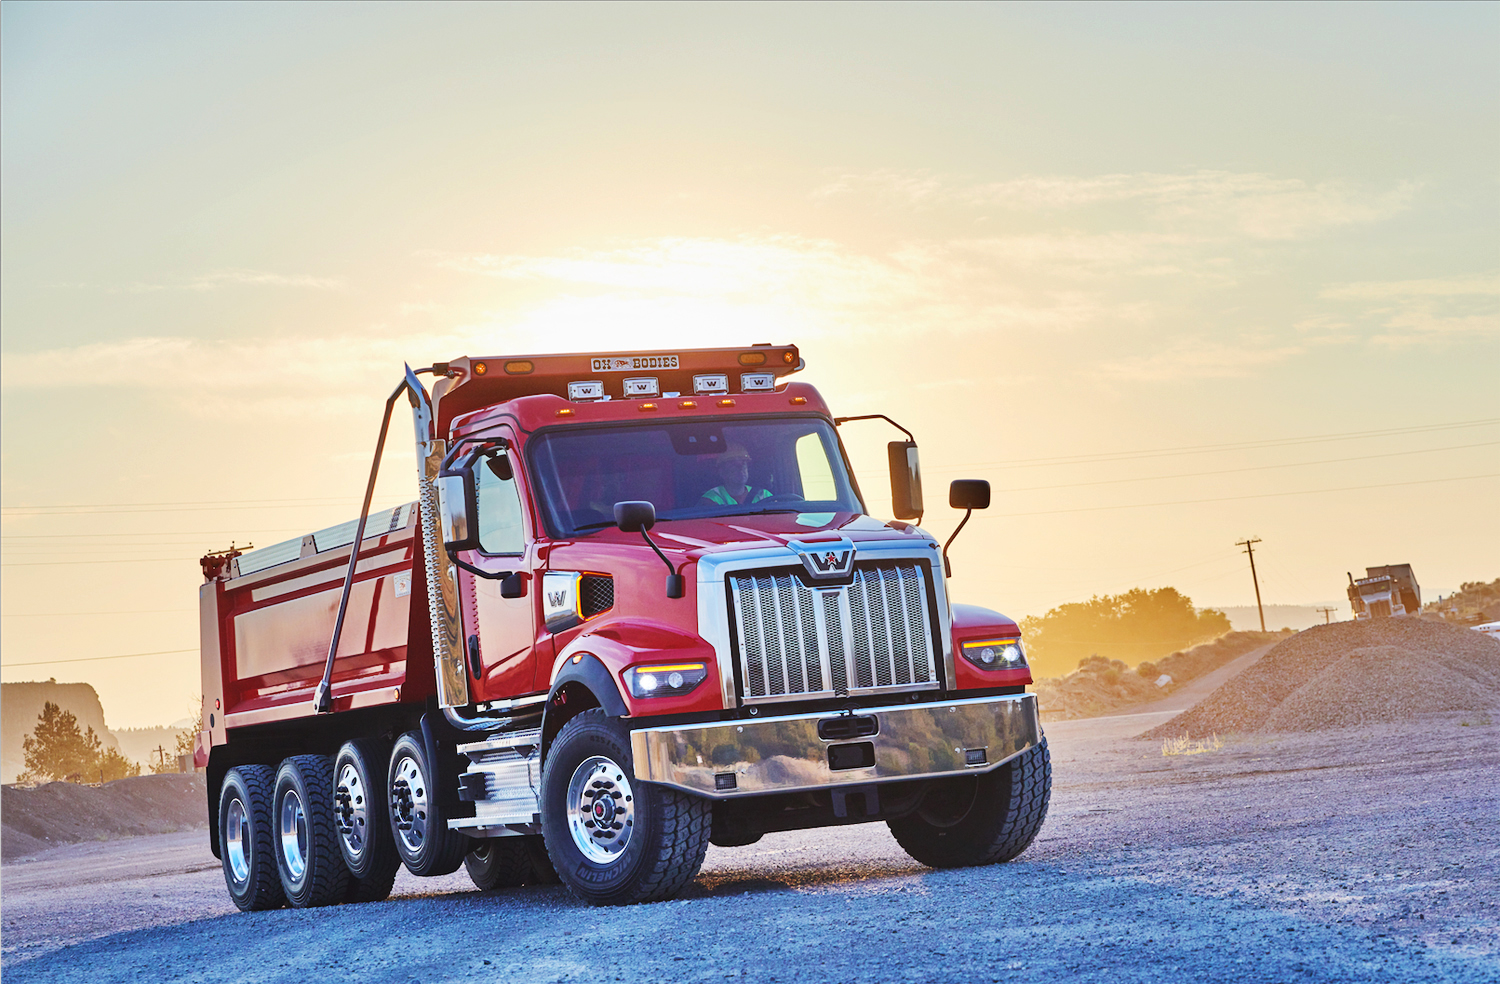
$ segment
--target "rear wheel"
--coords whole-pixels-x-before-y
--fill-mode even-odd
[[[229,770],[222,783],[218,816],[222,866],[228,890],[234,904],[242,911],[257,911],[282,907],[287,903],[277,871],[271,805],[275,774],[270,767],[263,765],[242,765]]]
[[[334,808],[332,759],[319,755],[298,755],[284,760],[277,772],[272,808],[276,837],[276,854],[281,883],[288,902],[298,908],[335,904],[344,900],[350,875],[339,850]]]
[[[387,799],[384,793],[386,770],[390,755],[387,743],[374,739],[359,739],[344,743],[334,760],[334,799],[340,851],[351,876],[346,901],[377,901],[388,897],[401,864],[391,832]]]
[[[930,793],[916,813],[887,823],[901,847],[917,861],[934,868],[968,867],[1008,861],[1022,853],[1034,840],[1046,816],[1050,798],[1051,776],[1050,758],[1045,737],[1040,743],[989,774],[952,779]]]
[[[547,852],[559,877],[573,892],[592,904],[625,904],[663,900],[675,896],[693,880],[704,860],[711,824],[711,809],[708,801],[634,779],[629,733],[618,721],[597,708],[579,714],[565,724],[554,741],[543,770],[541,785],[542,823]]]
[[[483,840],[465,857],[464,865],[475,886],[484,891],[532,885],[557,884],[559,879],[548,857],[541,837],[533,835],[494,838]]]
[[[434,763],[429,763],[421,733],[409,732],[398,737],[392,750],[387,781],[390,826],[399,858],[414,875],[426,877],[450,874],[458,869],[468,851],[468,838],[449,829],[439,801]]]

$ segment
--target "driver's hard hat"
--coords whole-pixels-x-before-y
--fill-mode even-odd
[[[746,448],[739,442],[732,441],[727,443],[725,450],[721,454],[720,461],[729,461],[735,459],[741,459],[749,461],[751,456]]]

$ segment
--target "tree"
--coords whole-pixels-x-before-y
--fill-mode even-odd
[[[1214,639],[1230,631],[1229,617],[1213,609],[1196,610],[1189,599],[1172,587],[1152,590],[1134,589],[1118,596],[1096,596],[1085,602],[1069,603],[1053,609],[1043,616],[1023,619],[1022,628],[1035,677],[1061,676],[1075,668],[1080,662],[1096,654],[1134,664]]]
[[[104,749],[101,740],[91,727],[81,733],[74,714],[49,701],[45,703],[33,733],[22,740],[26,769],[19,778],[23,782],[54,781],[90,782],[95,780],[106,781],[140,774],[140,766],[126,759],[115,749]]]

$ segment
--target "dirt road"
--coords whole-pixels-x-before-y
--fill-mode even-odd
[[[682,901],[613,910],[585,908],[557,886],[478,894],[462,874],[432,881],[403,876],[389,902],[315,910],[236,914],[202,835],[178,834],[68,847],[3,866],[3,967],[12,984],[35,981],[499,981],[995,981],[999,980],[1500,981],[1500,828],[1500,727],[1458,717],[1422,725],[1250,739],[1201,755],[1163,757],[1160,744],[1129,738],[1170,717],[1168,711],[1048,724],[1057,776],[1052,812],[1040,840],[1016,862],[994,868],[935,872],[910,861],[880,824],[769,836],[751,847],[713,850],[697,883]]]

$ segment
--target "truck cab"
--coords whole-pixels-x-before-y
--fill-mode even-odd
[[[214,836],[232,896],[245,909],[278,903],[273,883],[253,893],[255,863],[275,868],[285,902],[323,905],[341,892],[376,898],[399,862],[418,874],[446,873],[465,863],[480,886],[557,877],[589,902],[608,904],[671,897],[694,878],[707,844],[747,845],[768,832],[884,820],[915,858],[938,867],[1008,860],[1029,845],[1045,815],[1051,773],[1020,633],[1013,619],[948,599],[946,548],[919,527],[923,499],[914,440],[890,442],[894,520],[870,517],[838,433],[841,425],[813,386],[784,378],[804,367],[795,345],[737,349],[459,359],[433,368],[430,394],[410,371],[387,407],[403,394],[413,406],[419,465],[417,501],[370,517],[368,502],[356,528],[204,563],[205,719],[199,753],[209,767]],[[317,891],[302,891],[311,860],[278,847],[295,829],[256,852],[255,819],[275,827],[294,799],[308,831],[330,823],[341,852]],[[989,505],[985,482],[955,482],[949,504],[968,510]],[[303,801],[332,797],[326,821]]]

